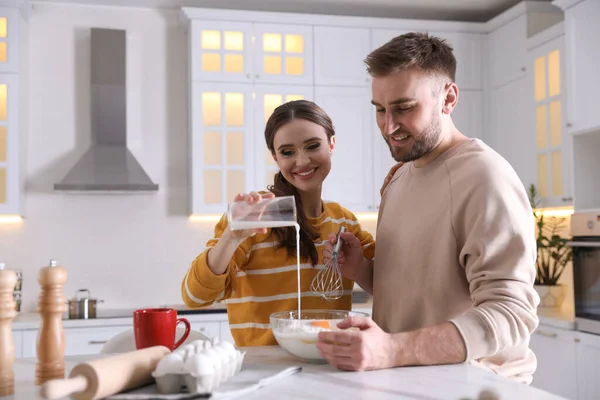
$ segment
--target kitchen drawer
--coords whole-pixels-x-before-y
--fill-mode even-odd
[[[232,343],[235,344],[235,340],[234,340],[229,327],[229,323],[226,321],[220,322],[221,326],[221,340],[223,341],[227,341]]]
[[[198,331],[212,338],[220,338],[220,327],[219,322],[196,322],[191,324],[192,330]]]
[[[65,348],[64,356],[88,354],[98,354],[107,341],[116,335],[126,330],[131,329],[131,325],[124,325],[122,326],[100,327],[72,328],[64,328]],[[37,329],[23,332],[23,357],[36,357]]]

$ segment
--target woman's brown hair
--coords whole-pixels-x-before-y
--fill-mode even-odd
[[[275,134],[281,127],[295,119],[303,119],[316,124],[324,128],[329,142],[335,133],[331,119],[321,108],[311,101],[303,100],[297,100],[288,102],[276,108],[265,125],[265,138],[268,150],[275,156],[274,141]],[[318,256],[314,241],[320,238],[319,234],[310,224],[304,212],[299,192],[293,185],[284,178],[281,172],[277,172],[274,178],[274,185],[267,188],[277,196],[294,196],[297,210],[297,218],[300,229],[300,255],[304,258],[310,258],[312,265],[318,264]],[[287,228],[274,228],[273,230],[280,242],[280,246],[285,247],[290,255],[295,254],[296,248],[295,230]]]

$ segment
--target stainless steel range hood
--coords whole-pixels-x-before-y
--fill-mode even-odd
[[[125,192],[158,191],[158,185],[153,182],[127,147],[127,128],[126,57],[126,31],[119,30],[92,28],[91,33],[91,111],[92,145],[83,156],[67,174],[61,182],[53,184],[56,191],[94,192]]]

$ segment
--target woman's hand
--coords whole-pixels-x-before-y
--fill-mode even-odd
[[[236,214],[239,213],[237,216],[241,218],[243,217],[245,212],[255,211],[253,209],[254,205],[264,199],[274,198],[275,196],[271,191],[262,195],[256,192],[251,192],[248,194],[240,193],[234,198],[233,202],[245,202],[249,207],[245,207],[241,206],[236,209]],[[267,228],[236,230],[231,230],[228,223],[228,228],[223,237],[224,240],[241,242],[247,238],[256,234],[264,234],[267,232]]]

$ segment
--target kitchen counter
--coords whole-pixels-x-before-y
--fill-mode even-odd
[[[566,305],[559,309],[550,309],[538,308],[538,317],[541,325],[543,325],[561,329],[571,330],[575,330],[576,326],[575,313],[574,307]]]
[[[97,310],[96,318],[90,319],[69,319],[67,311],[62,318],[63,327],[67,328],[76,327],[109,326],[129,324],[133,324],[133,313],[134,309],[130,308],[120,309],[103,309],[99,307]],[[219,303],[204,308],[192,309],[187,308],[183,305],[164,305],[159,307],[166,307],[178,309],[178,315],[183,316],[216,314],[216,319],[223,320],[227,320],[227,312],[225,304]],[[41,322],[40,314],[36,312],[30,312],[28,313],[19,313],[12,323],[12,328],[16,330],[38,329]]]
[[[112,326],[117,325],[129,324],[133,322],[132,317],[133,309],[108,309],[104,310],[99,308],[97,312],[97,318],[85,320],[83,319],[76,319],[72,320],[68,319],[68,313],[63,319],[63,327],[70,327]],[[571,330],[575,330],[575,316],[573,307],[566,306],[560,309],[538,309],[538,315],[541,325],[549,326],[562,329]],[[226,320],[227,311],[225,304],[221,303],[209,307],[198,309],[189,309],[182,305],[166,305],[165,307],[174,308],[178,310],[178,315],[195,315],[216,314],[215,318],[221,320]],[[17,330],[36,329],[39,327],[41,319],[38,313],[32,312],[30,313],[20,313],[13,321],[13,329]],[[353,310],[361,311],[370,313],[372,308],[372,301],[364,303],[353,303]]]
[[[247,348],[243,366],[250,368],[252,364],[275,364],[283,366],[301,366],[303,371],[274,382],[255,391],[243,395],[244,400],[259,399],[263,400],[296,399],[360,399],[375,398],[379,400],[393,399],[444,400],[478,400],[481,392],[485,390],[494,392],[497,397],[486,397],[486,399],[535,400],[558,400],[562,398],[523,384],[495,375],[480,368],[466,364],[439,366],[400,368],[362,372],[345,372],[336,369],[327,364],[306,364],[288,354],[277,346]],[[15,365],[15,394],[11,400],[42,400],[34,384],[35,374],[35,359],[19,359]],[[66,358],[66,375],[79,362],[89,360],[100,356],[79,356]]]

